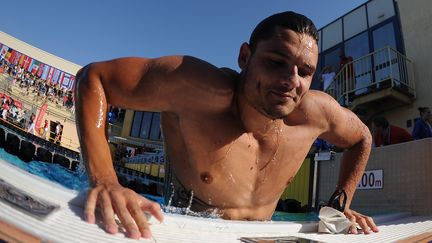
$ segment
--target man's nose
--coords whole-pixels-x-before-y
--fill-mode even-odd
[[[296,88],[300,86],[300,82],[298,72],[298,67],[295,65],[294,65],[291,67],[282,75],[281,80],[282,85],[290,89]]]

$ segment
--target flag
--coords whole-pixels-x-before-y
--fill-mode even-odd
[[[51,83],[53,84],[57,84],[59,78],[61,73],[61,71],[57,69],[55,69]]]
[[[58,80],[58,84],[61,85],[63,81],[65,74],[66,73],[62,72],[61,73]]]
[[[21,56],[20,56],[18,64],[21,66],[23,65],[24,59],[26,56],[27,55],[21,54]]]
[[[15,57],[12,62],[13,64],[17,65],[22,55],[20,52],[16,52]]]
[[[14,49],[9,48],[5,55],[5,59],[9,60],[10,57],[13,50]]]
[[[10,54],[8,59],[10,63],[13,63],[15,56],[17,51],[10,49],[9,52]]]
[[[74,90],[75,88],[75,81],[76,77],[75,76],[71,76],[68,88],[68,90]]]
[[[45,65],[43,69],[43,72],[41,76],[42,79],[47,80],[47,78],[49,71],[51,67],[49,65]]]
[[[32,73],[32,74],[36,74],[38,70],[40,62],[35,59],[33,59],[31,64],[28,69],[28,71]]]
[[[0,51],[1,58],[5,58],[7,52],[9,48],[8,46],[4,45],[3,45],[1,50]]]
[[[23,67],[24,69],[28,69],[32,61],[32,58],[31,58],[27,56],[25,56],[23,63]]]
[[[49,72],[48,70],[48,75],[46,80],[50,82],[48,83],[51,83],[53,75],[55,68],[54,67],[50,67]]]
[[[38,69],[38,70],[36,74],[39,78],[41,77],[44,70],[45,63],[44,65],[44,63],[40,63]]]
[[[70,78],[71,80],[71,75],[67,73],[65,73],[64,76],[63,81],[62,79],[61,86],[62,88],[66,88],[69,89],[70,81],[71,81]]]

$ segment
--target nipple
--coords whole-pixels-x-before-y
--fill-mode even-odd
[[[204,172],[200,174],[200,178],[203,182],[207,184],[211,184],[213,180],[213,178],[209,172]]]

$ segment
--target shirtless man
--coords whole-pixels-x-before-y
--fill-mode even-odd
[[[316,28],[310,20],[303,16],[292,12],[285,12],[268,17],[258,25],[252,34],[249,42],[241,45],[238,61],[241,70],[239,74],[227,68],[218,68],[202,60],[188,56],[171,56],[151,59],[139,58],[124,58],[89,64],[78,73],[77,100],[77,122],[83,156],[92,186],[89,191],[85,211],[86,221],[95,223],[95,207],[100,209],[107,232],[115,233],[119,230],[113,216],[117,214],[130,238],[152,237],[143,210],[160,220],[164,219],[158,205],[119,185],[112,163],[107,141],[106,124],[107,104],[131,109],[161,112],[166,151],[174,177],[187,190],[193,190],[195,198],[201,203],[192,206],[197,210],[216,208],[224,219],[270,220],[279,198],[299,169],[315,138],[321,138],[340,147],[346,148],[337,187],[346,191],[348,199],[344,213],[353,223],[358,222],[365,233],[378,230],[372,219],[354,211],[349,208],[355,189],[366,165],[371,147],[371,136],[369,130],[353,113],[339,105],[333,98],[322,92],[309,90],[317,63],[318,53]],[[357,233],[356,228],[352,227],[351,233]]]

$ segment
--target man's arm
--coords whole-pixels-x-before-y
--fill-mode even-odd
[[[141,104],[148,104],[144,100],[140,100],[136,93],[147,92],[145,88],[139,88],[135,91],[136,87],[140,84],[146,73],[145,71],[151,64],[152,60],[133,58],[91,64],[86,66],[77,73],[76,104],[76,118],[82,156],[87,169],[91,186],[89,191],[85,208],[85,219],[90,223],[95,223],[95,211],[98,206],[105,225],[106,231],[113,234],[119,231],[113,215],[117,214],[125,228],[129,237],[136,238],[143,236],[149,239],[151,235],[142,210],[148,211],[161,221],[163,218],[158,205],[121,186],[118,181],[114,169],[108,146],[106,128],[107,102],[121,106],[137,107]],[[157,103],[147,108],[160,108],[164,105]],[[147,90],[153,90],[149,86]]]
[[[85,67],[77,73],[76,104],[76,119],[81,148],[82,156],[87,169],[91,185],[88,195],[85,211],[85,219],[91,223],[95,223],[95,210],[97,206],[102,215],[106,230],[110,233],[119,232],[114,217],[116,213],[130,238],[144,237],[149,238],[151,234],[143,211],[147,211],[159,220],[163,219],[159,205],[150,201],[130,190],[121,186],[118,181],[114,170],[107,139],[107,104],[119,107],[139,110],[172,112],[176,114],[182,114],[183,110],[199,112],[199,111],[209,109],[207,100],[212,98],[209,93],[215,93],[224,88],[223,82],[213,82],[224,80],[225,74],[215,67],[201,60],[191,57],[175,56],[152,59],[138,58],[125,58],[91,64]]]
[[[378,229],[371,218],[349,209],[355,190],[367,164],[371,148],[372,138],[368,127],[353,113],[349,110],[340,106],[333,98],[323,93],[323,98],[319,101],[323,103],[324,116],[326,120],[325,124],[327,125],[320,137],[337,146],[346,149],[343,155],[337,187],[336,189],[343,189],[347,194],[347,200],[344,213],[353,223],[357,222],[365,233],[370,233],[369,228],[376,233]],[[357,233],[356,227],[351,227],[351,233]]]

